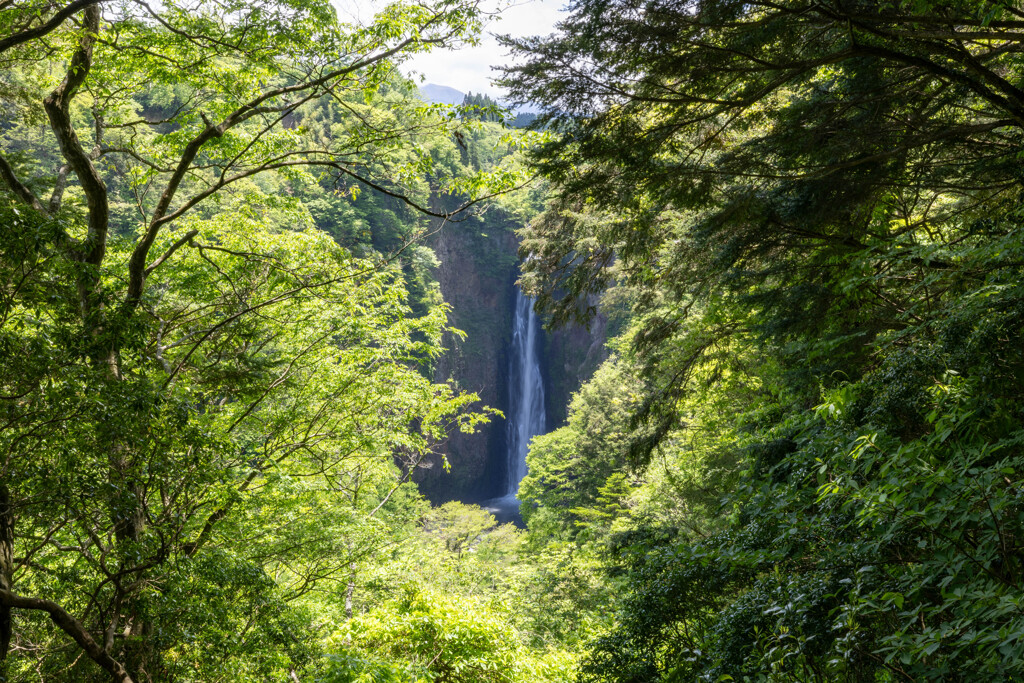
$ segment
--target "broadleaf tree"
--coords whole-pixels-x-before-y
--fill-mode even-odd
[[[318,668],[313,636],[294,633],[312,623],[301,598],[346,584],[352,564],[382,544],[400,487],[427,452],[451,429],[471,430],[485,415],[468,410],[475,397],[429,381],[418,367],[439,354],[447,317],[441,305],[412,316],[401,269],[377,253],[353,254],[320,231],[299,196],[328,175],[343,189],[360,186],[443,220],[462,209],[431,210],[430,193],[443,194],[459,183],[434,167],[426,135],[446,136],[459,120],[413,100],[381,117],[371,105],[399,78],[395,68],[412,53],[473,40],[482,17],[474,2],[394,3],[365,25],[342,25],[327,1],[14,3],[0,4],[0,97],[3,101],[0,343],[3,355],[0,454],[0,678],[17,679],[30,669],[49,680],[142,680],[267,680]],[[329,100],[341,119],[328,127],[302,125]]]

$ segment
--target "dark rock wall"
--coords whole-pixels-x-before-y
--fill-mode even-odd
[[[568,326],[549,331],[545,336],[544,354],[547,370],[545,393],[547,400],[548,429],[555,429],[566,424],[568,407],[573,393],[579,390],[581,384],[591,377],[598,367],[608,357],[605,345],[607,331],[607,320],[600,314],[591,321],[589,328],[577,325]]]
[[[449,335],[445,341],[448,352],[435,363],[435,381],[452,381],[461,389],[478,393],[483,404],[507,412],[507,355],[511,334],[511,294],[518,274],[516,257],[517,241],[511,226],[505,225],[499,215],[490,219],[447,225],[436,233],[429,244],[440,262],[437,275],[444,300],[451,306],[450,325],[466,333],[465,340]],[[452,469],[445,473],[439,458],[434,458],[429,469],[418,471],[415,477],[423,493],[435,503],[455,499],[466,501],[479,500],[495,495],[500,482],[505,446],[505,428],[503,418],[493,418],[491,423],[475,434],[453,434],[441,447]]]

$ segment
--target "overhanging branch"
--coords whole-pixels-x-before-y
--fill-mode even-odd
[[[56,603],[45,599],[21,596],[7,590],[0,589],[0,604],[10,608],[42,611],[48,614],[55,625],[73,639],[90,658],[105,670],[111,674],[116,683],[135,683],[122,664],[116,660],[103,648],[95,640],[82,623]]]
[[[43,37],[57,28],[72,15],[84,9],[100,4],[101,0],[76,0],[61,9],[42,25],[35,28],[24,30],[0,39],[0,53],[12,47]]]
[[[0,153],[0,176],[17,198],[34,209],[45,213],[45,210],[41,202],[35,196],[30,189],[19,180],[10,164],[4,156]]]

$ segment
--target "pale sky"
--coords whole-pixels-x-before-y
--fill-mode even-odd
[[[514,36],[546,35],[554,31],[554,25],[561,17],[566,0],[510,0],[513,4],[500,12],[497,18],[487,25],[480,45],[455,51],[436,50],[428,54],[418,56],[405,64],[406,70],[422,74],[425,78],[422,82],[416,77],[418,84],[430,83],[449,86],[464,92],[485,93],[498,98],[504,94],[490,82],[498,76],[490,67],[508,64],[509,58],[498,44],[493,34],[510,34]],[[344,22],[367,22],[372,19],[374,8],[386,5],[380,0],[333,0],[340,19]],[[495,0],[485,0],[485,6],[493,9],[499,5]]]

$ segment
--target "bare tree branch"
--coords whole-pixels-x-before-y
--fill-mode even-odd
[[[157,259],[145,270],[145,276],[149,275],[171,256],[182,246],[187,243],[198,234],[198,230],[193,229],[189,231],[181,238],[173,244]]]

